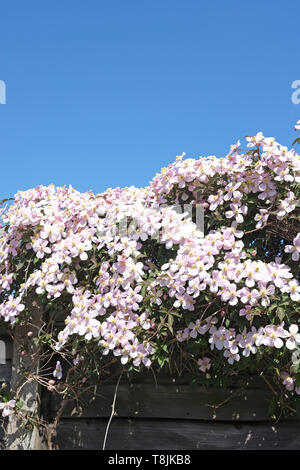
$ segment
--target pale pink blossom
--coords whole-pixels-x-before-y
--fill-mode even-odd
[[[211,359],[210,359],[207,357],[203,357],[202,359],[198,359],[197,364],[198,362],[199,370],[203,372],[204,372],[208,371],[211,367]]]
[[[300,345],[300,335],[298,332],[298,326],[294,324],[292,324],[289,328],[289,335],[290,335],[286,342],[286,346],[289,350],[293,350],[294,349],[299,345]]]
[[[2,416],[5,417],[12,415],[15,412],[16,400],[10,400],[7,402],[0,402],[0,410],[2,410]]]

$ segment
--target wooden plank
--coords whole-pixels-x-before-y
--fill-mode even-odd
[[[108,435],[106,449],[117,450],[237,450],[247,449],[252,450],[292,450],[300,448],[300,422],[281,422],[276,424],[264,423],[229,423],[177,420],[170,420],[124,419],[116,418],[112,420]],[[64,419],[58,427],[58,433],[56,442],[59,449],[102,449],[104,436],[108,420],[98,419],[81,420],[77,419]]]
[[[11,375],[12,371],[11,364],[7,363],[9,364],[0,364],[0,383],[3,379],[6,383],[9,383],[11,379]]]
[[[39,385],[36,381],[27,379],[31,374],[36,375],[39,368],[39,358],[40,356],[38,348],[33,342],[29,342],[27,354],[24,357],[20,355],[20,350],[28,340],[27,335],[29,329],[33,327],[39,329],[42,323],[42,313],[39,307],[35,306],[30,294],[25,300],[26,304],[31,311],[31,325],[21,326],[16,326],[14,330],[13,343],[12,373],[10,383],[10,388],[15,396],[18,392],[18,398],[24,402],[23,407],[33,415],[39,415]],[[9,450],[32,450],[39,449],[40,443],[40,437],[37,427],[21,426],[18,420],[8,421],[7,430],[6,448]],[[25,369],[28,374],[23,374]]]
[[[119,386],[115,408],[116,414],[119,418],[157,418],[176,419],[228,421],[260,421],[271,420],[267,410],[272,394],[266,390],[244,390],[246,391],[215,389],[208,390],[201,387],[193,388],[185,385],[151,386],[147,384],[133,384],[129,386],[124,384]],[[63,413],[64,417],[98,418],[110,416],[115,387],[108,385],[100,388],[97,397],[87,396],[83,398],[83,403],[78,406],[74,402],[69,404]],[[51,397],[49,414],[52,419],[59,404],[58,400]]]
[[[1,341],[0,348],[0,381],[5,380],[8,384],[11,379],[12,365],[13,345],[12,340],[10,336],[5,329],[0,327],[0,343]]]
[[[3,429],[0,426],[0,450],[4,450],[5,446],[5,438]]]

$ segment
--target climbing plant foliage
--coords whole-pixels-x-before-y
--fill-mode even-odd
[[[2,325],[14,331],[26,328],[26,340],[20,351],[21,361],[32,354],[40,354],[42,366],[34,380],[51,391],[69,396],[98,380],[102,370],[109,361],[118,361],[122,369],[138,372],[146,368],[160,369],[168,366],[174,374],[188,372],[195,381],[222,385],[228,379],[253,375],[262,376],[277,394],[281,403],[295,400],[300,393],[299,268],[300,242],[300,161],[298,153],[259,133],[246,139],[243,147],[239,140],[223,159],[212,156],[193,159],[182,155],[153,178],[147,187],[139,189],[134,187],[108,189],[101,194],[81,193],[70,187],[41,186],[17,193],[12,204],[2,204],[2,235],[0,241],[0,316]],[[6,384],[2,383],[0,405],[4,417],[26,416],[26,404],[21,402],[17,391],[10,391]],[[31,314],[33,308],[40,308],[43,323],[36,325],[32,322]]]

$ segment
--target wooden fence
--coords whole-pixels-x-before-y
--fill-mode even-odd
[[[55,440],[56,449],[102,449],[105,436],[107,430],[106,449],[121,450],[161,450],[226,449],[230,450],[243,449],[265,449],[269,450],[300,449],[300,414],[276,421],[270,417],[268,409],[272,394],[262,380],[258,382],[253,380],[247,388],[242,390],[233,386],[226,389],[216,389],[190,385],[186,377],[173,377],[165,373],[158,373],[155,381],[151,370],[142,375],[137,374],[129,383],[125,374],[120,383],[116,394],[115,413],[108,428],[118,376],[114,370],[115,379],[99,385],[96,391],[86,393],[79,402],[69,403],[63,411]],[[38,388],[29,383],[30,387],[24,387],[24,398],[32,411],[40,413],[43,418],[52,421],[61,404],[58,397],[44,389],[39,409],[34,403],[35,396],[39,393]],[[9,435],[5,445],[9,449],[46,449],[43,437],[35,431],[25,433],[13,425],[8,429]],[[7,364],[0,366],[0,371],[13,386],[21,380],[18,349],[26,332],[22,332],[21,336],[16,335],[12,353],[12,345],[8,347]],[[11,373],[11,356],[13,356]],[[36,364],[31,365],[36,368]]]
[[[184,378],[158,377],[158,384],[154,383],[150,373],[143,376],[143,382],[121,383],[118,388],[114,415],[107,433],[106,449],[123,450],[138,450],[142,449],[157,450],[228,449],[232,450],[243,449],[281,449],[300,449],[300,416],[277,422],[271,419],[268,412],[269,403],[272,396],[271,392],[262,386],[257,387],[253,386],[242,391],[237,389],[217,390],[200,387],[193,387],[187,383]],[[68,405],[62,416],[55,443],[59,449],[102,449],[104,438],[112,408],[112,404],[116,386],[109,384],[99,388],[96,396],[85,396],[85,406],[73,404]],[[50,394],[44,401],[44,412],[52,419],[60,403]]]

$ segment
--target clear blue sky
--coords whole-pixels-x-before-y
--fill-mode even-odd
[[[282,144],[289,145],[296,136],[293,126],[300,117],[300,105],[291,104],[292,82],[300,78],[300,0],[203,1],[196,0],[10,0],[0,4],[0,80],[5,81],[7,89],[6,105],[0,105],[1,199],[40,184],[71,185],[78,190],[100,192],[109,187],[135,185],[145,187],[159,169],[173,161],[183,150],[190,158],[213,154],[220,156],[226,154],[230,145],[245,135],[263,131],[266,136],[275,136]]]

